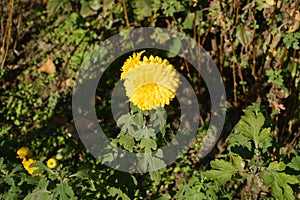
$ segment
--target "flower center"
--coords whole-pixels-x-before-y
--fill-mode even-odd
[[[168,105],[170,101],[170,97],[174,97],[174,95],[169,89],[155,83],[147,83],[142,86],[135,91],[130,100],[135,104],[141,106],[141,109],[145,110],[149,110],[160,106],[162,107],[166,104]]]

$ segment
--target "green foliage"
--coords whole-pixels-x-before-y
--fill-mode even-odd
[[[216,195],[225,199],[239,198],[243,195],[250,199],[259,197],[259,192],[270,186],[272,197],[279,199],[295,199],[295,189],[299,184],[299,173],[288,173],[286,166],[299,171],[299,157],[296,156],[286,164],[282,161],[273,161],[273,157],[269,153],[276,145],[272,139],[271,131],[270,124],[266,122],[264,115],[261,113],[259,104],[254,104],[243,111],[245,114],[235,126],[233,131],[227,140],[228,145],[227,149],[229,152],[220,158],[210,162],[210,170],[200,172],[201,176],[193,176],[188,183],[180,185],[175,197],[182,199],[204,199],[208,194],[204,191],[210,191],[211,199],[216,199]],[[209,180],[213,180],[216,184],[212,184]],[[243,191],[232,192],[238,189]],[[206,188],[203,192],[201,188]],[[265,143],[267,140],[267,146]]]
[[[263,152],[266,152],[268,147],[272,145],[271,131],[271,127],[265,128],[263,128],[263,127],[265,123],[265,118],[259,109],[259,105],[257,104],[253,104],[255,105],[249,107],[248,109],[244,110],[246,116],[242,116],[241,119],[234,129],[234,134],[231,135],[228,140],[231,148],[234,146],[242,144],[243,146],[247,147],[250,152],[251,148],[251,142],[255,143],[254,144],[255,149],[257,149],[261,148]]]
[[[266,75],[269,77],[268,81],[269,83],[273,83],[279,86],[283,86],[284,82],[283,84],[283,76],[281,75],[282,71],[283,70],[276,70],[268,69],[270,70],[266,70]]]
[[[300,38],[299,19],[299,6],[292,0],[282,1],[263,0],[253,1],[135,0],[114,1],[108,0],[81,0],[15,1],[12,7],[9,0],[2,0],[0,4],[0,70],[0,199],[203,199],[299,199],[300,158],[299,153],[300,95],[299,44]],[[145,153],[136,166],[141,172],[152,171],[148,173],[138,174],[127,174],[106,167],[93,158],[81,143],[72,120],[71,99],[75,78],[80,66],[90,66],[84,60],[94,49],[98,50],[98,43],[119,32],[125,39],[130,37],[125,30],[148,26],[165,28],[178,31],[192,38],[205,48],[221,72],[226,88],[228,107],[228,115],[223,132],[228,137],[224,148],[222,142],[217,145],[219,153],[212,152],[207,158],[199,158],[199,150],[203,142],[202,138],[206,133],[211,116],[209,94],[202,78],[184,59],[176,55],[183,45],[179,39],[168,45],[173,52],[162,53],[190,83],[198,97],[201,115],[199,133],[189,148],[171,166],[165,166],[160,148],[168,144],[177,132],[179,111],[171,105],[167,115],[162,109],[155,112],[141,112],[131,104],[129,113],[120,117],[116,127],[110,115],[110,89],[118,79],[123,56],[106,73],[107,78],[99,87],[100,94],[96,94],[96,112],[104,114],[99,117],[100,124],[113,144],[130,152]],[[40,161],[33,165],[39,168],[34,174],[44,174],[40,176],[29,175],[15,155],[20,146],[29,146],[34,152],[35,158]],[[48,59],[52,61],[56,70],[52,75],[38,70]],[[153,36],[161,45],[170,42],[170,36],[158,30]],[[52,157],[58,159],[59,167],[50,170],[46,165],[46,160]],[[244,107],[258,100],[266,109],[261,111],[258,103],[248,107],[238,123],[240,109]],[[113,152],[105,158],[107,162],[112,161],[114,157]],[[103,49],[100,53],[103,57],[110,55]],[[92,55],[97,59],[90,62],[97,63],[99,55]],[[222,135],[220,141],[224,141],[226,137]],[[206,166],[211,158],[210,166]]]
[[[135,7],[134,5],[135,9],[133,11],[135,15],[136,15],[138,20],[143,20],[143,19],[151,16],[152,14],[152,0],[148,0],[142,1],[140,0],[135,2]]]
[[[213,180],[220,185],[224,185],[228,182],[235,182],[241,180],[248,180],[249,187],[247,192],[250,194],[254,194],[257,186],[259,191],[261,186],[257,184],[255,188],[252,184],[263,180],[264,186],[271,186],[272,195],[277,199],[295,199],[293,192],[293,190],[289,184],[298,184],[299,182],[296,176],[285,172],[286,164],[282,162],[275,161],[271,162],[272,158],[270,155],[265,154],[269,148],[273,145],[270,127],[264,129],[265,123],[265,118],[260,110],[259,104],[254,104],[243,111],[245,114],[234,128],[234,131],[227,140],[229,144],[228,149],[230,153],[225,155],[225,159],[229,157],[230,161],[227,161],[223,159],[217,159],[210,163],[212,169],[203,173],[203,175]],[[287,166],[291,166],[293,168],[296,162],[298,161],[296,156]],[[236,157],[235,154],[239,154]],[[270,163],[266,166],[268,162]]]
[[[299,50],[300,49],[299,44],[300,36],[300,32],[295,32],[297,33],[291,33],[285,34],[283,38],[283,42],[287,45],[287,48],[291,48]]]
[[[300,171],[300,156],[296,156],[296,158],[295,156],[287,166],[294,169],[295,170]]]
[[[20,195],[22,191],[19,187],[20,183],[24,182],[24,180],[22,180],[22,175],[24,178],[24,173],[19,176],[18,171],[22,171],[21,170],[20,166],[16,166],[16,165],[9,166],[10,162],[8,165],[4,163],[4,158],[2,157],[0,157],[0,176],[1,194],[1,198],[10,200],[15,199]]]
[[[52,14],[61,11],[59,10],[70,11],[72,7],[71,8],[71,4],[70,0],[65,0],[59,1],[53,0],[49,0],[48,4],[47,5],[47,9],[48,13]]]
[[[2,94],[10,96],[6,100],[2,101],[1,104],[0,114],[4,116],[6,121],[14,123],[14,128],[23,133],[28,131],[28,129],[36,128],[40,127],[41,123],[53,116],[53,112],[56,106],[57,102],[57,96],[51,92],[53,91],[45,89],[50,85],[56,80],[52,77],[45,77],[42,75],[37,78],[37,83],[20,83],[17,88],[15,88],[9,91],[6,91]],[[10,109],[14,107],[16,109]],[[40,80],[44,79],[44,81]],[[34,110],[31,112],[29,111]]]
[[[130,198],[124,193],[119,189],[117,188],[112,187],[107,191],[109,191],[109,195],[107,195],[115,198],[113,199],[119,199],[119,198],[123,200],[130,200]]]
[[[295,199],[294,194],[293,196],[293,191],[289,184],[294,184],[299,183],[299,181],[295,176],[289,175],[283,172],[281,172],[285,170],[286,166],[283,162],[279,162],[275,161],[269,164],[268,168],[267,168],[262,172],[261,176],[264,181],[264,185],[271,186],[272,191],[272,195],[277,199],[286,199],[290,200]]]
[[[232,158],[231,162],[229,162],[222,160],[216,160],[211,162],[210,164],[213,169],[214,170],[210,170],[204,173],[204,177],[205,176],[209,178],[214,179],[217,177],[216,181],[219,185],[223,185],[232,179],[233,176],[238,173],[242,174],[245,166],[245,162],[243,160],[240,156],[235,156],[237,157],[232,156]]]
[[[161,159],[163,156],[162,151],[157,149],[160,143],[158,136],[160,134],[164,139],[165,142],[169,138],[165,138],[166,128],[164,118],[164,114],[163,109],[158,109],[153,112],[143,111],[139,109],[135,106],[131,104],[131,109],[130,113],[123,115],[118,119],[117,124],[121,129],[121,131],[118,136],[114,141],[125,149],[132,152],[133,151],[139,155],[139,152],[143,154],[137,164],[138,169],[143,173],[150,171],[150,177],[157,185],[161,178],[160,174],[158,170],[165,167],[165,162]],[[152,152],[158,150],[156,155],[153,155]],[[155,131],[159,130],[160,132],[158,135]]]
[[[192,177],[187,183],[179,185],[178,190],[175,196],[173,197],[176,199],[182,200],[187,199],[201,200],[208,199],[218,199],[219,195],[218,194],[219,188],[211,182],[207,182],[203,176],[202,177],[200,173],[195,172]]]

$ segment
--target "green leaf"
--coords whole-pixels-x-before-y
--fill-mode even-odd
[[[151,156],[149,160],[150,161],[149,164],[149,170],[152,171],[156,171],[165,167],[166,167],[166,165],[164,161],[162,159],[154,157]]]
[[[245,146],[250,152],[251,150],[251,142],[249,142],[249,138],[248,138],[243,135],[239,134],[239,131],[235,131],[238,129],[235,129],[234,133],[233,133],[229,136],[227,140],[229,144],[228,148],[229,147],[232,150],[233,147],[236,146],[241,146],[239,145]]]
[[[73,174],[68,177],[77,177],[81,179],[88,178],[89,178],[89,169],[82,169],[84,170],[80,170]]]
[[[132,118],[132,122],[136,125],[137,125],[138,128],[142,128],[143,126],[144,120],[144,116],[142,112],[137,112],[139,113],[134,114]]]
[[[122,134],[119,139],[119,141],[120,145],[124,147],[127,150],[131,152],[132,152],[135,145],[134,138],[130,135],[126,134]]]
[[[49,0],[47,4],[47,12],[50,14],[52,14],[59,11],[60,8],[61,10],[61,8],[66,11],[71,9],[72,8],[71,4],[69,0],[58,0],[60,1],[54,0]]]
[[[158,185],[161,179],[161,175],[159,171],[157,170],[158,171],[153,171],[149,173],[150,175],[150,179],[153,180],[156,185]]]
[[[109,194],[107,195],[110,196],[117,200],[120,198],[122,200],[130,200],[130,199],[121,189],[113,187],[110,187],[108,190]]]
[[[47,190],[48,184],[49,186],[49,181],[47,179],[43,178],[41,178],[38,183],[37,187],[33,190],[33,192],[28,194],[24,199],[25,200],[31,200],[35,199],[40,200],[49,200],[53,198],[51,192]]]
[[[152,156],[151,153],[145,153],[143,157],[138,161],[138,168],[142,173],[149,171],[156,171],[160,169],[165,167],[166,166],[163,160],[160,159]]]
[[[95,12],[91,9],[88,1],[86,0],[80,0],[81,7],[80,11],[80,15],[84,18],[91,15],[95,14]]]
[[[145,127],[147,128],[139,129],[138,132],[137,130],[135,134],[136,138],[151,138],[155,136],[155,130],[153,128]]]
[[[213,169],[206,172],[204,172],[204,176],[213,179],[220,185],[227,183],[228,181],[232,179],[232,176],[238,172],[238,170],[231,162],[227,162],[223,160],[214,160],[216,161],[211,161],[211,166]]]
[[[184,8],[180,2],[181,1],[173,0],[169,0],[167,1],[163,1],[161,5],[161,7],[163,11],[163,12],[167,17],[169,16],[173,16],[175,12],[179,12],[184,10]]]
[[[237,38],[242,45],[245,46],[249,44],[251,38],[251,34],[252,34],[249,30],[245,29],[245,27],[240,25],[238,26],[237,27],[236,34]]]
[[[122,132],[127,133],[133,133],[134,131],[134,129],[132,125],[133,121],[132,123],[132,115],[128,114],[124,114],[126,115],[123,115],[118,119],[117,124],[118,127],[122,127],[121,130]]]
[[[238,168],[239,171],[240,169],[240,171],[244,169],[245,165],[245,163],[242,158],[243,157],[237,156],[233,156],[232,161],[234,165],[234,166]]]
[[[11,126],[4,126],[0,127],[0,137],[1,137],[8,133],[8,132],[11,128]]]
[[[157,146],[156,141],[150,138],[144,138],[142,139],[140,144],[141,148],[144,148],[146,153],[149,153],[153,151],[150,149],[156,150],[157,148]]]
[[[263,148],[263,151],[266,151],[267,149],[271,144],[271,129],[269,128],[262,128],[265,122],[265,118],[262,113],[261,113],[257,107],[257,105],[252,105],[254,106],[249,106],[248,109],[244,110],[245,116],[242,116],[241,119],[234,128],[234,133],[235,137],[230,137],[229,141],[233,140],[235,144],[237,141],[244,142],[248,140],[249,139],[253,141],[255,145],[255,148]]]
[[[101,5],[100,2],[100,0],[90,0],[89,3],[90,8],[96,11],[100,9]]]
[[[265,129],[261,129],[263,130],[261,131],[259,136],[258,137],[258,142],[260,143],[267,139],[270,135],[271,131],[271,129],[269,128],[263,128]]]
[[[163,194],[156,200],[167,200],[171,199],[171,196],[168,194]]]
[[[182,46],[181,42],[179,38],[175,38],[172,40],[172,44],[167,46],[170,46],[168,47],[169,51],[165,54],[170,58],[174,58],[173,57],[177,56],[178,52],[181,50]]]
[[[289,184],[295,184],[299,182],[299,180],[294,176],[285,173],[280,171],[286,170],[285,169],[286,165],[282,162],[278,163],[279,162],[275,161],[271,163],[270,163],[268,168],[263,171],[261,175],[262,179],[264,180],[264,184],[268,186],[271,186],[272,191],[272,195],[277,199],[286,199],[291,200],[295,199],[293,193],[293,191]]]
[[[53,197],[58,197],[58,196],[60,197],[56,199],[66,200],[70,200],[77,199],[74,195],[74,194],[73,190],[71,186],[64,184],[66,183],[60,183],[62,184],[58,184],[56,188],[55,187],[54,192],[55,196]]]
[[[159,108],[155,110],[154,109],[154,113],[150,112],[150,121],[154,128],[155,127],[159,127],[157,128],[161,129],[165,126],[166,122],[166,118],[165,114],[166,114],[165,110],[163,108]]]
[[[193,27],[193,23],[195,14],[191,12],[192,13],[188,13],[183,23],[182,24],[185,29],[191,29]]]
[[[300,171],[300,156],[296,156],[298,157],[294,157],[290,163],[286,165],[289,167],[295,170]]]
[[[161,29],[157,29],[156,28],[155,33],[150,36],[151,38],[152,39],[153,39],[157,42],[161,44],[165,43],[166,41],[170,40],[170,35],[166,33],[164,33]]]
[[[178,185],[178,189],[176,195],[173,197],[177,200],[195,199],[200,200],[205,199],[218,199],[218,197],[216,193],[219,189],[218,188],[213,182],[204,182],[203,179],[200,173],[200,178],[197,173],[194,173],[191,179],[188,180],[187,183]]]
[[[152,15],[152,0],[140,0],[136,1],[135,5],[134,14],[138,15],[136,16],[139,20],[143,20],[144,18],[149,17]]]
[[[260,130],[262,127],[264,123],[264,116],[260,113],[258,113],[256,117],[252,111],[248,110],[245,110],[245,116],[241,116],[243,117],[239,123],[240,132],[241,131],[243,135],[251,139],[256,143],[258,142],[258,137]]]
[[[267,151],[270,146],[272,146],[272,145],[271,128],[263,128],[258,137],[258,146],[263,149],[262,150],[263,153],[267,152]]]

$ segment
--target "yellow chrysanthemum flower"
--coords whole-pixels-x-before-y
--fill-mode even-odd
[[[126,74],[130,69],[135,67],[135,66],[139,65],[141,61],[140,60],[142,55],[145,51],[145,50],[138,53],[135,53],[126,60],[122,68],[121,80],[123,80],[124,79]]]
[[[146,51],[143,51],[139,53],[134,53],[133,56],[126,60],[122,68],[121,80],[125,80],[124,85],[126,90],[126,94],[131,102],[138,107],[143,110],[149,110],[154,109],[158,107],[164,107],[164,105],[168,105],[173,98],[175,97],[175,93],[180,83],[178,75],[174,66],[169,63],[166,59],[164,60],[157,56],[156,57],[150,56],[148,59],[145,55],[142,61],[140,61],[141,55]]]
[[[35,167],[30,167],[31,164],[37,162],[36,160],[29,158],[31,159],[26,160],[28,159],[24,159],[23,158],[22,163],[24,167],[28,172],[28,173],[32,174],[32,173],[39,168]],[[36,175],[40,176],[42,174],[36,174]]]
[[[23,159],[28,158],[32,156],[32,151],[27,147],[21,147],[20,150],[19,148],[17,152],[18,158]]]
[[[50,158],[47,162],[47,166],[51,169],[55,168],[57,165],[57,160],[53,158]]]

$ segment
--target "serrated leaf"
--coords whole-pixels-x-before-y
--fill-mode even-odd
[[[37,187],[41,189],[46,189],[48,187],[49,183],[50,182],[45,179],[43,178],[39,180]]]
[[[34,189],[32,193],[28,194],[24,199],[25,200],[48,200],[52,199],[52,195],[50,191],[47,190],[48,184],[49,186],[49,181],[47,179],[41,178],[38,183],[37,188]]]
[[[144,157],[138,161],[138,169],[142,172],[147,172],[148,166],[148,164],[149,162],[147,157]]]
[[[258,142],[259,144],[265,140],[270,136],[271,130],[270,128],[263,128],[265,129],[261,129],[263,130],[261,131],[259,136],[258,137]]]
[[[56,192],[57,198],[59,195],[59,199],[64,200],[76,199],[76,196],[75,198],[74,193],[72,187],[65,184],[66,183],[62,183],[58,185],[54,190],[55,194]]]
[[[229,162],[222,160],[214,160],[216,161],[211,161],[210,165],[211,163],[212,170],[210,170],[206,172],[204,172],[204,175],[209,178],[214,179],[217,183],[221,185],[226,183],[233,178],[231,177],[238,172],[238,169],[230,162]]]
[[[151,157],[149,164],[149,169],[150,171],[154,171],[155,169],[155,171],[163,168],[166,166],[165,162],[161,159],[155,157]]]
[[[139,129],[140,130],[136,131],[135,136],[138,138],[153,138],[151,137],[155,136],[155,130],[153,128],[145,127],[147,128]]]
[[[227,139],[228,144],[229,142],[229,148],[230,148],[236,145],[243,145],[243,146],[245,145],[247,140],[249,140],[249,138],[244,136],[244,135],[239,134],[239,129],[237,132],[237,129],[235,129],[233,134],[231,134]],[[249,151],[251,151],[251,145],[249,149],[248,147]]]
[[[137,112],[139,113],[134,114],[132,118],[132,122],[140,128],[142,128],[144,120],[144,117],[142,113],[141,112]]]
[[[15,186],[15,182],[13,178],[14,177],[5,177],[5,182],[11,186],[14,187]]]
[[[257,141],[259,132],[262,127],[264,123],[264,116],[260,113],[258,113],[256,117],[252,111],[248,110],[245,110],[245,116],[242,116],[242,118],[240,122],[239,123],[239,129],[242,133],[245,136],[251,139],[255,140],[256,143]]]
[[[156,29],[155,32],[155,34],[152,34],[151,37],[153,39],[157,42],[159,42],[161,44],[165,43],[166,41],[170,40],[170,35],[161,31],[160,29]]]
[[[153,171],[149,173],[150,175],[150,179],[153,180],[156,185],[159,184],[159,183],[161,179],[161,175],[159,171]]]
[[[122,132],[127,133],[133,133],[134,131],[134,129],[132,125],[132,116],[129,114],[125,114],[127,115],[122,115],[117,121],[117,126],[120,127]]]
[[[124,147],[127,150],[131,152],[132,152],[135,145],[134,139],[131,135],[125,134],[124,134],[120,136],[119,141],[120,145]]]
[[[152,150],[150,149],[156,150],[157,148],[157,146],[156,141],[150,138],[144,138],[142,139],[140,144],[141,148],[144,148],[146,153],[150,153]]]
[[[271,186],[272,191],[272,195],[277,199],[284,199],[293,200],[294,198],[293,191],[289,184],[295,184],[299,182],[299,180],[294,176],[293,176],[280,171],[284,170],[286,165],[282,162],[278,163],[279,162],[275,161],[271,163],[270,163],[268,168],[263,171],[261,175],[262,179],[264,180],[264,184],[268,186]]]
[[[153,127],[159,127],[157,128],[161,129],[165,126],[166,122],[165,110],[163,108],[159,108],[155,110],[154,113],[150,113],[150,122],[152,123]]]
[[[267,149],[271,144],[272,139],[271,138],[271,130],[270,128],[266,128],[262,129],[263,126],[265,121],[265,117],[263,115],[259,110],[256,105],[252,105],[254,106],[249,106],[248,109],[244,110],[245,116],[242,116],[240,121],[237,124],[234,129],[234,134],[235,136],[230,137],[229,141],[233,140],[235,144],[238,141],[242,141],[246,142],[247,138],[253,141],[255,145],[255,148],[263,148],[263,151],[266,151]]]
[[[130,199],[121,189],[113,187],[110,187],[108,190],[108,194],[109,192],[108,196],[114,197],[114,199],[118,200],[119,198],[123,200],[130,200]]]
[[[152,156],[151,153],[145,153],[143,157],[139,160],[138,165],[138,167],[141,172],[154,171],[158,170],[165,167],[166,166],[163,160],[160,159]]]
[[[295,170],[300,171],[300,156],[296,156],[298,157],[294,157],[290,163],[286,165],[289,167]]]
[[[279,162],[279,163],[276,161],[272,162],[269,164],[268,170],[269,169],[270,170],[281,171],[285,170],[286,165],[282,162]]]

